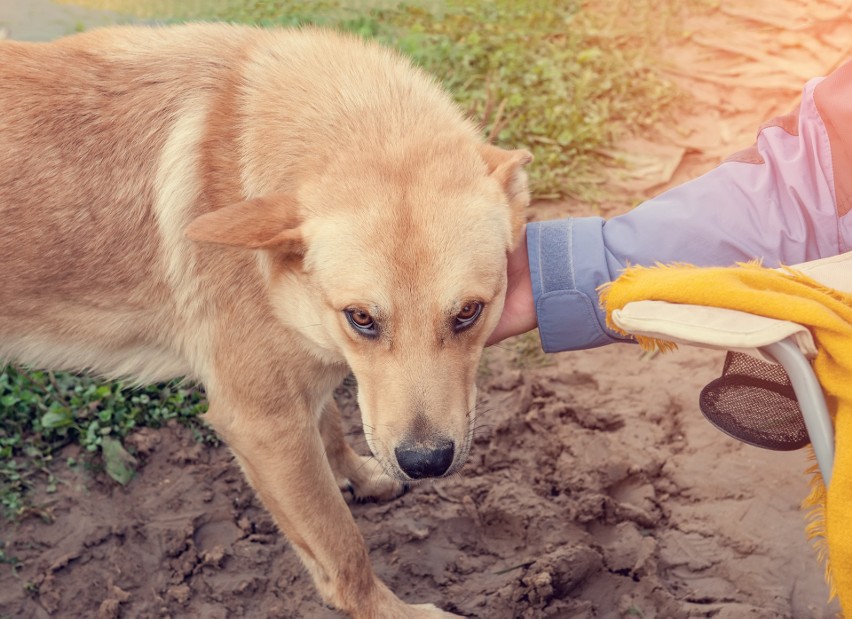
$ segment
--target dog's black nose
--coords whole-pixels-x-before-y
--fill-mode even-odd
[[[403,445],[394,449],[400,467],[411,479],[420,479],[430,477],[438,477],[445,473],[452,464],[454,453],[454,443],[450,441],[441,441],[434,448],[413,444]]]

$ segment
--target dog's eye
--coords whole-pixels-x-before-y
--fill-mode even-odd
[[[345,310],[344,312],[349,323],[358,333],[367,337],[376,337],[378,334],[378,330],[374,320],[369,313],[361,309],[354,308]]]
[[[455,318],[453,327],[456,333],[462,331],[472,326],[479,317],[483,308],[483,304],[476,301],[470,301],[465,303]]]

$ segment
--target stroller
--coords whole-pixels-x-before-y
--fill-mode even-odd
[[[838,471],[835,449],[843,449],[835,435],[852,415],[852,388],[847,396],[837,396],[843,383],[852,386],[852,252],[783,269],[766,269],[754,264],[725,269],[706,269],[680,265],[630,268],[601,294],[611,328],[634,337],[644,346],[663,350],[682,344],[728,351],[722,376],[704,387],[699,398],[700,409],[710,422],[723,432],[750,445],[777,450],[796,450],[811,444],[817,463],[811,496],[804,503],[815,511],[808,529],[823,559],[828,559],[826,575],[847,616],[852,616],[852,524],[847,525],[843,513],[852,514],[852,501],[846,506],[846,470]]]

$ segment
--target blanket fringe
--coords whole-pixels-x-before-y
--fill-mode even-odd
[[[651,351],[668,352],[678,349],[677,343],[666,340],[628,333],[613,322],[612,317],[612,312],[607,311],[607,301],[614,282],[610,281],[603,284],[596,289],[599,295],[599,304],[606,314],[606,324],[607,328],[625,337],[633,337],[643,350]],[[636,266],[630,266],[623,271],[619,278],[620,280],[631,279],[641,272],[654,268],[698,268],[692,265],[679,263],[669,264],[657,263],[654,267]]]
[[[827,491],[812,448],[808,447],[809,457],[812,463],[805,472],[810,475],[810,494],[802,501],[801,508],[807,512],[805,518],[807,523],[805,528],[807,536],[816,551],[819,562],[824,565],[824,577],[829,589],[829,601],[837,596],[836,584],[833,578],[828,553],[828,546],[826,536],[826,507]]]

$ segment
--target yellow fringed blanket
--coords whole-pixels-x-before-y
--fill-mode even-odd
[[[652,300],[726,308],[797,323],[810,328],[819,351],[813,363],[814,370],[824,389],[835,426],[835,458],[831,484],[827,491],[818,472],[814,472],[812,493],[803,505],[813,509],[813,520],[807,528],[811,538],[815,538],[821,559],[827,559],[826,572],[833,594],[838,596],[845,616],[852,617],[852,295],[830,289],[791,269],[780,271],[763,268],[756,264],[746,264],[731,268],[698,268],[685,265],[628,268],[617,280],[602,289],[601,302],[607,314],[608,326],[618,332],[622,331],[611,321],[612,312],[633,301]],[[670,348],[671,344],[639,337],[639,343],[646,347]]]

